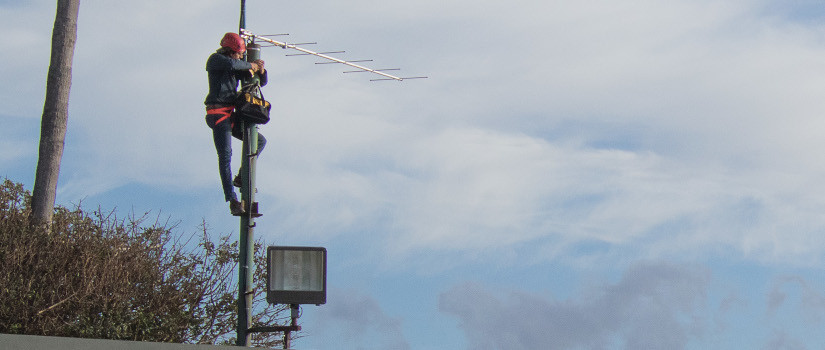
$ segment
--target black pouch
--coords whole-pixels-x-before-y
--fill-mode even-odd
[[[250,84],[242,88],[238,95],[235,105],[235,110],[233,116],[235,123],[243,122],[257,124],[266,124],[270,119],[270,114],[271,104],[263,98],[259,84]]]

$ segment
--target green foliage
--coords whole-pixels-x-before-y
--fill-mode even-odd
[[[202,235],[193,244],[194,236],[185,241],[174,236],[168,225],[156,222],[146,226],[146,216],[121,220],[112,213],[104,214],[100,209],[90,214],[79,208],[72,210],[56,207],[50,232],[29,224],[32,197],[22,186],[7,179],[0,186],[0,282],[0,333],[185,343],[232,343],[237,319],[236,305],[238,244],[225,235],[213,243],[204,222]],[[259,241],[256,245],[255,305],[259,305],[253,317],[253,326],[283,324],[288,320],[288,311],[265,304],[264,252]],[[280,334],[254,334],[252,345],[274,347],[281,343]]]

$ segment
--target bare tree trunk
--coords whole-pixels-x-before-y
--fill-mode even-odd
[[[60,163],[62,157],[68,117],[68,108],[72,62],[77,34],[77,22],[79,6],[79,0],[58,0],[56,17],[54,22],[50,62],[47,80],[46,94],[41,124],[41,132],[35,182],[33,192],[31,220],[33,224],[44,225],[50,225],[53,214]]]

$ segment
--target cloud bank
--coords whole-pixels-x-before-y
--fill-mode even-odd
[[[617,283],[585,291],[579,296],[566,301],[518,292],[501,295],[481,286],[472,284],[458,285],[440,296],[439,306],[442,311],[456,316],[469,341],[468,349],[606,349],[610,348],[637,349],[684,349],[691,339],[703,331],[705,321],[702,316],[705,306],[709,275],[705,272],[674,265],[641,264],[627,270]]]

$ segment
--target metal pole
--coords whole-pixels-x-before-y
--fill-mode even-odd
[[[239,27],[239,32],[243,32],[244,29],[246,29],[245,16],[245,0],[241,0],[240,18]]]
[[[300,327],[297,327],[297,320],[300,315],[299,308],[300,306],[296,304],[290,304],[291,317],[291,323],[287,330],[284,331],[283,340],[283,349],[289,349],[291,346],[291,330],[300,330]]]
[[[254,293],[252,289],[254,267],[254,215],[257,211],[255,203],[255,169],[257,154],[257,128],[255,124],[244,125],[243,155],[241,177],[242,182],[241,193],[242,200],[246,205],[246,213],[240,217],[239,260],[239,282],[237,346],[250,346],[250,336],[249,329],[252,317],[251,311]]]
[[[241,216],[240,223],[239,246],[239,267],[238,290],[238,318],[236,346],[250,346],[250,336],[249,329],[251,321],[251,307],[253,294],[251,287],[252,277],[254,269],[254,246],[250,243],[254,241],[254,220],[251,216],[251,205],[254,201],[254,160],[252,155],[257,149],[257,129],[254,136],[250,134],[249,129],[244,127],[242,170],[240,174],[242,180],[241,195],[242,202],[246,204],[246,214]],[[241,0],[239,32],[245,30],[245,0]]]

